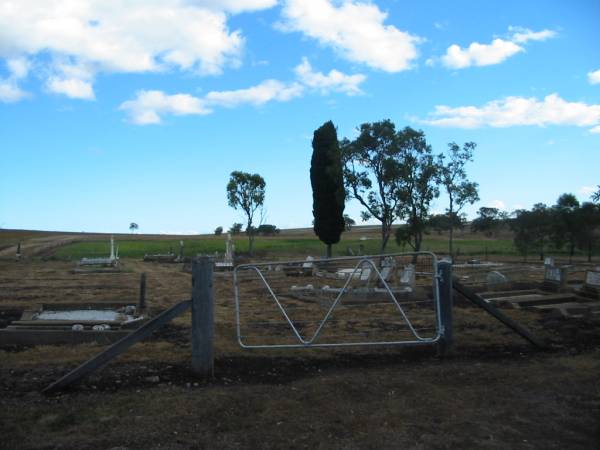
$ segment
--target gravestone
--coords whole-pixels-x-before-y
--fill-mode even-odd
[[[587,291],[591,291],[600,294],[600,271],[587,271],[586,274],[584,287]]]
[[[405,268],[401,274],[400,279],[400,284],[403,285],[408,286],[414,289],[416,284],[416,273],[414,264],[408,264]]]
[[[565,287],[567,283],[567,269],[564,267],[557,267],[549,265],[545,265],[544,278],[542,285],[542,289],[546,290],[555,291],[555,292],[559,291]]]
[[[488,288],[499,288],[505,285],[509,282],[508,278],[503,274],[497,271],[490,271],[486,277],[486,281]]]
[[[546,257],[544,260],[544,265],[547,266],[554,266],[554,258],[552,257]]]

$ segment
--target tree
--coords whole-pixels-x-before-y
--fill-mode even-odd
[[[508,214],[499,210],[498,208],[488,207],[481,207],[478,211],[478,217],[471,222],[471,230],[474,232],[483,232],[487,237],[491,237],[498,233],[501,228],[508,222]]]
[[[453,142],[448,144],[449,149],[447,155],[441,154],[438,157],[440,183],[444,186],[449,199],[449,206],[447,209],[448,216],[454,220],[449,220],[449,253],[451,258],[453,258],[453,236],[455,218],[466,204],[472,204],[479,200],[478,189],[478,184],[468,180],[465,168],[466,163],[473,160],[473,152],[476,147],[474,142],[466,142],[461,149],[456,143]]]
[[[242,230],[243,224],[239,223],[235,223],[230,227],[231,228],[227,231],[233,235],[235,235],[239,234]]]
[[[596,203],[600,203],[600,185],[598,185],[598,191],[592,194],[591,197],[592,201]]]
[[[574,194],[564,193],[558,199],[556,205],[552,206],[555,214],[553,224],[553,240],[556,247],[561,249],[564,245],[568,245],[569,259],[570,264],[576,247],[577,247],[579,220],[578,210],[580,206],[578,201]]]
[[[219,226],[215,229],[214,234],[218,236],[222,235],[223,231],[223,227],[221,226]]]
[[[343,213],[345,206],[345,192],[340,149],[335,128],[332,122],[328,121],[315,131],[312,143],[313,151],[311,160],[310,177],[313,194],[313,201],[314,231],[321,241],[327,245],[327,257],[331,258],[332,245],[339,242],[341,234],[345,228],[345,223]]]
[[[439,235],[446,231],[449,231],[452,226],[455,229],[463,229],[465,224],[465,218],[464,214],[456,214],[456,213],[451,216],[448,214],[437,214],[430,216],[427,222],[426,226],[432,229]]]
[[[351,231],[352,227],[356,224],[355,220],[350,217],[349,215],[345,214],[343,215],[345,224],[345,230],[347,231]]]
[[[399,216],[398,206],[400,199],[398,194],[401,171],[400,150],[394,124],[389,119],[380,122],[364,123],[359,127],[359,136],[353,141],[345,139],[340,143],[342,153],[344,181],[348,196],[357,200],[366,210],[360,213],[363,221],[374,218],[381,222],[381,252],[383,253],[390,237],[392,224]]]
[[[137,223],[131,222],[129,226],[129,228],[132,233],[138,229],[139,229],[139,227]]]
[[[597,205],[590,202],[584,202],[577,211],[577,228],[576,239],[578,248],[586,252],[588,262],[591,262],[593,253],[600,240],[600,205]]]
[[[518,210],[514,212],[515,216],[511,221],[510,225],[513,232],[513,237],[515,246],[519,252],[524,256],[525,261],[527,260],[527,256],[533,245],[534,238],[531,224],[532,220],[532,217],[530,212],[526,210]]]
[[[248,236],[249,244],[249,254],[253,255],[253,246],[255,231],[252,225],[256,211],[263,207],[264,203],[266,184],[263,178],[258,174],[252,174],[239,171],[235,171],[230,174],[230,179],[227,185],[227,194],[229,206],[235,209],[241,208],[246,216],[247,220],[246,232]]]
[[[404,232],[397,233],[396,237],[397,243],[406,242],[416,252],[420,251],[427,222],[431,200],[439,196],[439,189],[436,183],[439,177],[439,168],[433,157],[431,146],[426,143],[424,132],[407,127],[396,135],[398,146],[400,150],[400,174],[397,193],[399,200],[397,211],[399,217],[406,219],[407,226],[403,228]]]
[[[275,225],[267,224],[261,224],[257,229],[257,233],[263,235],[274,235],[279,233],[280,231]]]

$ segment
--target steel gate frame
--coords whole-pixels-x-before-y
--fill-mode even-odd
[[[311,338],[307,340],[303,339],[281,303],[258,267],[288,264],[303,264],[307,260],[281,261],[239,265],[234,268],[233,279],[235,297],[236,325],[237,341],[241,348],[248,349],[306,348],[332,347],[369,346],[399,346],[432,345],[437,343],[443,337],[444,329],[441,318],[438,263],[437,256],[431,252],[411,252],[407,253],[399,253],[361,256],[354,267],[353,272],[348,276],[344,286],[338,294]],[[359,269],[367,264],[374,270],[393,302],[415,339],[411,340],[322,343],[316,343],[322,329],[339,303],[341,298],[347,291],[348,286]],[[387,257],[416,257],[425,255],[432,258],[432,284],[436,318],[435,322],[436,330],[435,336],[429,338],[419,336],[388,284],[383,278],[373,259],[381,259]],[[254,270],[268,291],[289,326],[299,344],[259,344],[253,345],[244,343],[241,335],[240,314],[240,298],[238,282],[238,270]],[[341,257],[310,261],[316,264],[320,262],[356,261],[358,257]]]

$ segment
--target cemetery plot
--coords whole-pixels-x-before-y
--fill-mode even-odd
[[[494,284],[489,282],[490,278],[488,274],[487,292],[478,294],[488,302],[501,306],[519,309],[534,309],[553,312],[564,317],[590,317],[598,315],[598,306],[596,302],[592,302],[589,297],[594,298],[594,272],[587,271],[586,276],[586,281],[580,291],[568,288],[568,271],[566,267],[554,267],[552,258],[546,258],[543,270],[543,279],[535,289],[512,289],[500,290],[494,289]]]
[[[310,257],[303,261],[238,266],[234,272],[236,293],[238,343],[245,347],[287,347],[421,343],[434,343],[439,337],[438,299],[435,256],[428,253],[417,254],[346,258],[319,260]]]

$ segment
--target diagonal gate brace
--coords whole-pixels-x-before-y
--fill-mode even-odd
[[[532,344],[539,348],[546,348],[546,344],[525,327],[523,326],[506,315],[496,307],[490,304],[472,290],[464,285],[455,277],[453,279],[453,288],[471,302],[480,307],[505,325],[510,328]]]
[[[78,381],[85,376],[98,369],[124,352],[133,345],[149,336],[153,332],[189,309],[192,304],[192,300],[187,300],[178,303],[160,314],[135,331],[121,339],[96,356],[84,363],[44,389],[42,393],[51,393],[62,389]]]

